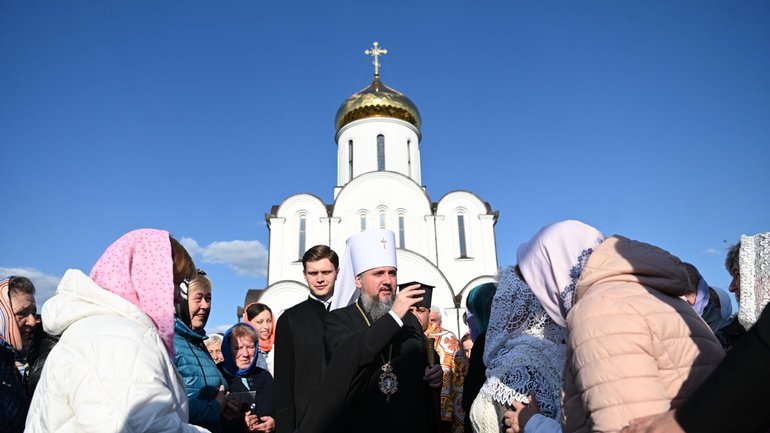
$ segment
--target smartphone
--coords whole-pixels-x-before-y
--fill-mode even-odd
[[[420,283],[416,281],[406,283],[397,285],[399,291],[404,288],[413,285],[420,284],[419,288],[425,290],[425,292],[422,296],[423,300],[413,305],[416,307],[424,307],[430,309],[432,301],[432,293],[435,286],[428,285],[423,283]]]

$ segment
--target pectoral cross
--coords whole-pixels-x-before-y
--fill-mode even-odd
[[[383,249],[386,249],[387,242],[388,241],[383,238],[382,239],[380,242],[383,244]]]
[[[387,54],[387,49],[383,49],[379,48],[379,44],[375,41],[373,44],[373,48],[365,50],[365,54],[373,56],[374,58],[373,64],[375,68],[375,77],[379,77],[379,68],[380,64],[378,60],[379,56]]]

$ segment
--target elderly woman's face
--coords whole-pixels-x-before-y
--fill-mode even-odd
[[[256,345],[254,340],[249,336],[237,337],[237,346],[232,348],[236,366],[240,369],[248,368],[256,352]]]
[[[207,349],[215,363],[222,362],[224,359],[222,353],[221,346],[221,342],[212,342],[207,345]]]
[[[202,287],[196,284],[191,286],[189,290],[188,301],[189,312],[190,316],[192,329],[197,331],[203,329],[207,322],[210,313],[211,305],[211,289]]]

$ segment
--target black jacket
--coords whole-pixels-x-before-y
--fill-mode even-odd
[[[748,433],[761,433],[770,430],[770,412],[767,408],[770,401],[768,390],[770,386],[770,310],[766,306],[759,319],[728,353],[726,357],[696,391],[676,412],[676,419],[687,433],[735,432]]]
[[[27,390],[22,378],[21,374],[15,364],[15,352],[4,342],[0,339],[0,388],[0,428],[0,432],[5,433],[19,433],[23,432],[30,401]]]

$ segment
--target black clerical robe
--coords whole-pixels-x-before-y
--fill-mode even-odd
[[[712,373],[676,412],[676,420],[687,433],[735,432],[748,433],[758,433],[770,431],[770,412],[767,407],[768,399],[768,384],[770,384],[770,306],[766,306],[758,320],[727,354],[723,360]]]
[[[289,433],[295,430],[303,416],[312,393],[319,385],[325,364],[324,355],[325,351],[323,329],[327,310],[320,301],[311,298],[286,310],[278,319],[275,335],[275,348],[274,375],[275,381],[276,433]]]
[[[326,319],[324,332],[327,349],[328,365],[321,385],[314,395],[299,431],[303,433],[351,433],[355,432],[388,433],[423,433],[435,431],[435,417],[438,410],[438,401],[431,396],[436,393],[423,379],[427,365],[427,352],[424,334],[416,317],[410,312],[405,315],[402,328],[389,313],[374,322],[362,313],[363,309],[358,302],[347,307],[330,312]],[[379,382],[383,365],[389,361],[398,382],[398,390],[386,401],[386,396],[380,389]]]

